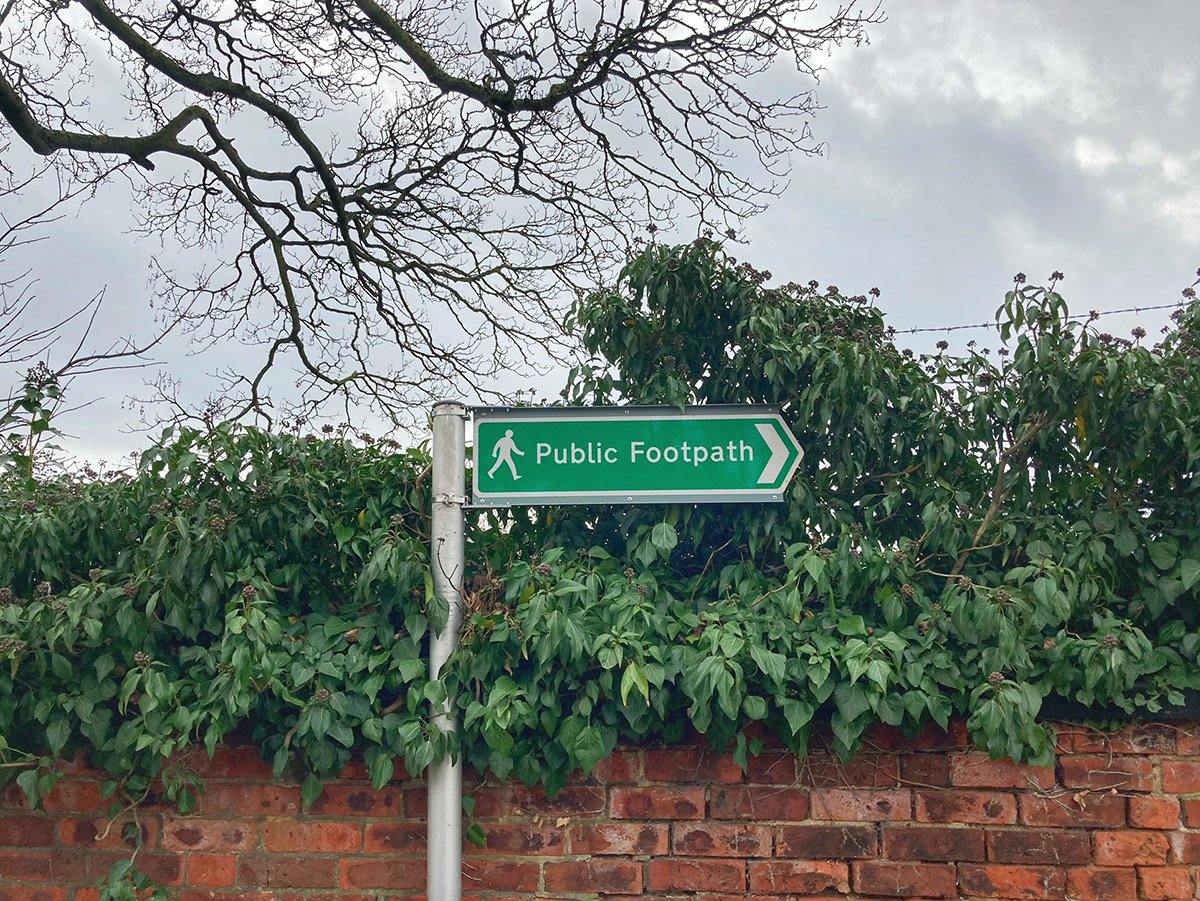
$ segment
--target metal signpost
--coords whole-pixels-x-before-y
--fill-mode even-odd
[[[781,502],[803,453],[776,407],[746,405],[674,407],[546,408],[468,408],[459,403],[441,402],[433,407],[431,564],[436,595],[450,610],[445,628],[431,639],[430,676],[434,680],[457,645],[462,616],[466,497],[462,496],[465,460],[465,419],[473,416],[474,460],[473,506],[531,506],[545,504]],[[462,885],[462,764],[446,759],[430,765],[428,780],[428,818],[427,897],[432,901],[460,901]],[[446,732],[457,728],[452,697],[433,713],[433,721]]]

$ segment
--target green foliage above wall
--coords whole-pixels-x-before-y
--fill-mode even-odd
[[[705,239],[683,247],[651,246],[629,264],[615,287],[580,300],[569,324],[596,361],[572,373],[563,397],[571,404],[770,403],[780,405],[806,452],[786,504],[551,508],[471,513],[464,644],[443,685],[426,681],[423,643],[444,614],[432,604],[427,544],[429,493],[425,452],[236,428],[168,434],[126,478],[29,477],[29,466],[9,470],[0,501],[0,772],[35,794],[47,786],[52,760],[82,748],[114,775],[114,788],[135,800],[156,785],[187,809],[197,789],[176,751],[197,741],[211,748],[240,725],[284,771],[307,775],[306,799],[358,749],[379,785],[389,780],[397,755],[415,772],[451,745],[424,717],[428,701],[456,692],[462,718],[461,751],[474,766],[557,788],[576,767],[588,771],[620,740],[674,740],[696,730],[745,759],[765,731],[802,752],[814,721],[830,720],[837,748],[849,756],[873,721],[909,727],[966,714],[974,740],[995,754],[1044,762],[1052,744],[1036,717],[1046,696],[1149,716],[1200,686],[1200,488],[1200,312],[1193,303],[1158,346],[1101,335],[1093,322],[1071,322],[1057,289],[1014,285],[997,316],[1004,344],[918,359],[896,347],[873,300],[810,284],[776,287]]]

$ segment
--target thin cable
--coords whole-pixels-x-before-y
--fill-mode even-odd
[[[947,332],[974,329],[998,329],[998,323],[994,322],[928,327],[918,327],[902,329],[894,329],[894,334],[911,334],[933,332]],[[1190,299],[1166,304],[1125,308],[1090,312],[1086,318],[1093,319],[1107,315],[1123,313],[1132,313],[1184,307],[1193,302]],[[1069,319],[1076,320],[1085,318],[1081,316],[1070,316]]]

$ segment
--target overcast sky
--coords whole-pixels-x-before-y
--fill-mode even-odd
[[[878,285],[889,321],[899,329],[989,321],[1018,270],[1037,284],[1056,268],[1067,274],[1061,290],[1077,312],[1176,302],[1200,265],[1200,98],[1193,43],[1200,30],[1200,3],[1190,0],[1136,4],[1126,2],[1048,3],[1043,1],[947,3],[886,2],[887,22],[873,29],[869,46],[839,48],[828,59],[817,93],[824,108],[812,128],[828,148],[821,158],[796,157],[790,186],[766,214],[744,225],[737,255],[773,272],[777,282],[815,278],[856,294]],[[22,261],[34,268],[43,310],[66,310],[105,287],[109,333],[150,328],[147,266],[157,246],[130,236],[128,199],[115,190],[79,208]],[[129,431],[139,420],[126,399],[137,392],[146,374],[124,373],[89,380],[77,393],[97,401],[62,424],[76,438],[71,446],[89,458],[114,457],[147,443],[146,437]],[[177,345],[163,355],[169,370],[187,383],[223,363],[210,354],[191,358]],[[1170,311],[1104,317],[1104,330],[1124,335],[1139,323],[1155,336]],[[986,345],[989,332],[901,335],[901,341],[923,350],[944,336],[959,350],[971,337]],[[543,394],[555,396],[562,378],[556,373],[538,381]]]

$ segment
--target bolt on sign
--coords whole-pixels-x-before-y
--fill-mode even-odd
[[[802,457],[802,450],[776,407],[752,405],[707,405],[686,407],[521,408],[517,407],[481,407],[473,409],[474,466],[473,501],[477,507],[545,504],[779,502]]]

